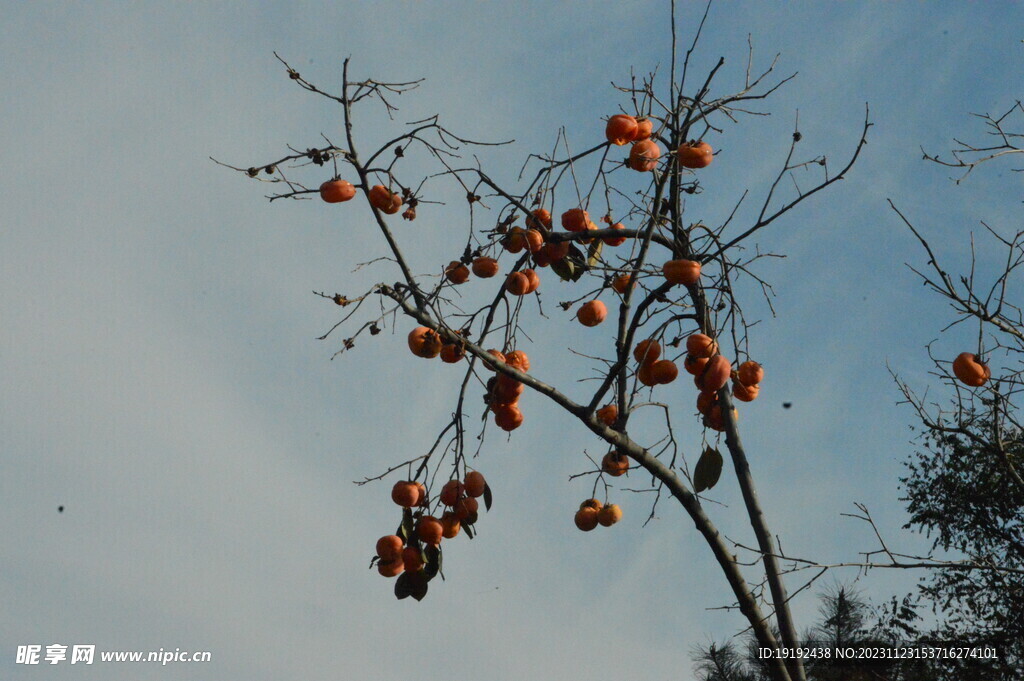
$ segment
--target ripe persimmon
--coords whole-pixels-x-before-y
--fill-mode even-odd
[[[535,253],[541,250],[544,244],[544,238],[540,231],[533,229],[529,229],[524,234],[524,238],[527,250],[531,253]]]
[[[511,228],[501,241],[502,245],[509,253],[518,253],[525,249],[527,245],[525,231],[521,228],[516,226]]]
[[[690,374],[696,376],[703,372],[708,360],[708,357],[698,357],[688,354],[684,360],[684,369]]]
[[[506,359],[505,355],[501,352],[495,349],[490,349],[487,351],[497,362],[505,363]]]
[[[686,345],[688,353],[697,358],[709,358],[715,354],[718,350],[717,344],[710,336],[700,333],[696,333],[688,337]]]
[[[507,278],[505,286],[509,293],[518,296],[526,295],[529,291],[531,284],[529,277],[522,272],[511,272]]]
[[[439,355],[443,346],[443,342],[439,334],[435,331],[426,327],[417,327],[411,331],[408,337],[408,345],[413,354],[419,357],[426,358],[433,358]]]
[[[580,509],[589,508],[599,511],[603,506],[602,502],[595,498],[591,498],[584,501],[580,504]]]
[[[678,259],[665,262],[662,268],[663,274],[667,282],[679,285],[691,285],[696,284],[700,277],[701,267],[700,262],[684,259]]]
[[[459,500],[454,506],[453,511],[460,521],[466,521],[476,515],[479,507],[479,503],[475,497],[466,497]]]
[[[753,384],[745,385],[739,382],[733,382],[732,393],[737,400],[744,402],[750,402],[757,398],[759,391],[759,384]]]
[[[618,114],[610,117],[606,126],[606,137],[609,142],[618,146],[624,145],[634,140],[638,129],[638,125],[637,121],[633,116],[622,114]]]
[[[599,421],[610,427],[614,425],[618,417],[618,407],[614,404],[609,404],[597,410],[596,415]]]
[[[521,371],[525,372],[529,371],[530,365],[529,359],[526,353],[520,350],[515,350],[506,355],[505,360],[507,364]]]
[[[490,278],[494,276],[498,273],[499,269],[498,261],[490,257],[482,256],[473,260],[472,265],[472,273],[476,276],[482,278]]]
[[[719,432],[725,431],[725,424],[723,412],[720,406],[716,404],[704,418],[704,425]],[[732,414],[732,418],[734,422],[738,419],[738,411],[733,407]]]
[[[629,460],[627,456],[613,449],[602,458],[601,468],[603,472],[613,477],[618,477],[625,474],[629,468]]]
[[[717,393],[711,392],[699,392],[696,405],[699,413],[706,416],[717,403],[718,397]]]
[[[614,290],[621,295],[625,295],[625,294],[629,288],[634,288],[636,284],[636,280],[632,280],[632,274],[620,274],[612,280],[611,285]]]
[[[391,193],[387,188],[382,185],[374,185],[369,191],[368,198],[371,205],[377,208],[381,208],[390,205],[391,201]]]
[[[392,493],[392,498],[394,502],[400,506],[408,508],[414,507],[418,505],[420,501],[420,491],[415,483],[410,481],[399,481],[393,486]]]
[[[953,371],[956,378],[969,387],[981,387],[988,381],[991,376],[991,371],[987,364],[981,362],[979,357],[972,353],[964,352],[957,356],[953,363]]]
[[[539,288],[540,282],[539,275],[532,269],[523,269],[522,272],[528,279],[529,285],[526,293],[529,294],[534,292]]]
[[[464,492],[464,488],[461,482],[457,480],[450,480],[443,485],[439,498],[441,503],[450,507],[454,506],[462,496]]]
[[[387,559],[378,561],[377,567],[379,574],[385,577],[395,577],[403,572],[404,568],[404,563],[401,556],[399,555]]]
[[[415,572],[422,568],[424,564],[423,556],[420,550],[414,547],[407,547],[402,553],[402,558],[404,570],[408,572]]]
[[[443,362],[448,363],[456,363],[462,359],[465,355],[465,350],[461,345],[453,344],[444,344],[440,352],[440,356]]]
[[[653,131],[653,123],[651,119],[647,118],[637,118],[638,127],[637,132],[634,138],[634,142],[648,139],[651,135]]]
[[[370,189],[369,196],[369,201],[371,205],[387,214],[392,214],[397,213],[403,203],[402,197],[398,194],[392,192],[382,185],[375,185]]]
[[[697,388],[703,392],[716,392],[723,387],[727,383],[731,373],[731,364],[723,355],[715,355],[709,359],[707,364],[702,372],[696,376],[694,381]]]
[[[696,169],[707,167],[713,160],[713,151],[711,146],[706,142],[702,141],[698,142],[693,141],[682,144],[677,150],[677,157],[680,165],[686,168]]]
[[[612,237],[605,237],[602,239],[605,244],[612,247],[621,245],[628,239],[624,236],[616,236]],[[612,224],[607,228],[618,230],[625,230],[625,226],[620,222]]]
[[[583,531],[590,531],[596,528],[598,524],[598,512],[595,508],[580,508],[575,514],[574,521],[577,528]]]
[[[329,203],[335,203],[349,201],[355,196],[356,192],[355,187],[350,183],[344,180],[339,179],[335,179],[323,183],[319,189],[322,200]]]
[[[380,538],[376,544],[376,555],[383,559],[396,557],[401,554],[404,543],[402,539],[396,535],[388,535]]]
[[[552,226],[552,215],[547,209],[542,208],[533,210],[526,220],[526,224],[528,228],[537,229],[544,228],[550,230]]]
[[[668,384],[674,381],[678,375],[678,369],[675,363],[667,359],[663,359],[652,363],[651,370],[652,378],[659,384]]]
[[[747,386],[757,385],[764,379],[764,369],[756,362],[748,360],[738,366],[737,377],[741,383]]]
[[[476,470],[467,472],[464,481],[464,486],[466,494],[471,497],[476,498],[483,495],[486,487],[486,482],[484,476]]]
[[[634,143],[631,149],[627,164],[632,169],[641,172],[651,171],[657,168],[658,162],[662,152],[657,143],[650,139],[647,139]]]
[[[561,223],[564,229],[573,232],[577,232],[586,230],[590,221],[589,213],[581,208],[573,208],[563,213],[561,217]]]
[[[492,411],[499,405],[503,405],[516,404],[524,389],[523,383],[505,374],[498,374],[491,390],[491,403]]]
[[[577,317],[581,324],[588,327],[593,327],[603,322],[607,315],[607,309],[604,303],[599,300],[594,300],[586,303],[578,309]]]
[[[461,521],[456,517],[455,512],[447,511],[443,513],[441,520],[442,528],[442,534],[443,538],[450,539],[456,537],[461,528]]]
[[[419,520],[416,526],[417,536],[422,542],[433,545],[438,545],[443,535],[443,528],[441,522],[436,518],[432,516],[422,516]]]
[[[654,362],[660,357],[661,351],[661,347],[657,340],[651,338],[638,342],[634,348],[634,358],[642,364],[649,364]]]
[[[592,221],[588,221],[584,230],[581,230],[587,232],[591,231],[595,231],[599,229],[596,224]],[[593,242],[593,238],[581,238],[578,243],[585,244],[589,244]]]
[[[646,362],[641,364],[636,373],[637,378],[644,386],[652,387],[658,384],[657,378],[655,376],[652,368],[655,362]]]
[[[597,518],[600,525],[607,527],[614,525],[622,518],[622,512],[619,506],[615,504],[608,504],[598,511],[598,515]]]
[[[464,264],[459,261],[451,261],[445,270],[445,277],[452,283],[457,285],[465,283],[469,279],[470,273],[469,268]]]
[[[523,415],[516,404],[508,404],[506,405],[499,405],[493,409],[495,423],[504,430],[510,432],[516,429],[523,423],[524,419]]]

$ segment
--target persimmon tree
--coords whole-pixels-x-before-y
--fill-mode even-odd
[[[752,634],[762,648],[797,647],[798,638],[773,534],[763,511],[741,436],[739,403],[756,399],[764,376],[738,291],[748,286],[767,295],[771,287],[756,272],[766,253],[749,247],[753,236],[784,225],[790,212],[844,177],[856,160],[870,127],[867,112],[859,136],[851,135],[849,156],[835,168],[823,154],[803,153],[798,126],[770,184],[731,196],[713,195],[702,187],[701,172],[717,160],[713,146],[728,145],[728,127],[763,112],[758,107],[790,79],[775,77],[776,62],[756,71],[751,49],[743,79],[725,95],[717,95],[724,57],[699,77],[690,63],[701,32],[677,58],[674,18],[670,73],[630,78],[610,91],[607,108],[587,129],[559,133],[553,152],[529,155],[515,187],[498,182],[470,153],[481,144],[451,130],[436,116],[395,124],[395,98],[421,86],[421,81],[388,81],[353,75],[354,66],[346,59],[336,88],[319,85],[278,57],[297,88],[337,103],[342,124],[314,147],[298,147],[260,164],[227,166],[271,186],[270,199],[309,199],[342,205],[323,208],[374,224],[381,240],[376,268],[391,267],[387,282],[350,279],[337,284],[353,294],[316,293],[344,309],[335,329],[348,329],[338,351],[372,352],[372,343],[362,343],[388,327],[407,335],[412,355],[446,363],[462,378],[450,396],[452,416],[418,455],[367,476],[360,484],[399,478],[390,491],[401,511],[398,532],[380,538],[372,564],[385,576],[396,577],[395,595],[422,599],[441,568],[442,545],[458,535],[485,531],[479,515],[492,504],[490,490],[476,466],[485,467],[485,441],[530,425],[530,411],[546,401],[568,421],[580,423],[607,452],[599,461],[582,461],[579,476],[594,480],[592,490],[575,515],[575,524],[584,532],[616,523],[624,511],[607,500],[617,478],[626,473],[649,478],[655,505],[670,497],[685,510],[719,567]],[[606,341],[571,386],[553,385],[550,367],[565,362],[555,351],[532,342],[529,330],[546,315],[542,304],[549,295],[558,301],[566,336],[594,347],[596,337]],[[738,486],[760,555],[756,562],[742,563],[701,499],[720,479],[725,458],[732,465],[728,478]],[[443,261],[426,263],[409,222],[435,220],[444,182],[465,196],[465,244]],[[354,112],[373,101],[385,109],[373,127],[394,126],[394,135],[374,148],[364,148]],[[776,681],[804,681],[805,673],[799,658],[765,661]],[[700,219],[710,202],[731,207],[727,218],[714,225]],[[653,410],[660,426],[631,427],[640,410]],[[431,174],[406,172],[412,158],[435,165]],[[571,150],[570,139],[586,138],[582,149]]]

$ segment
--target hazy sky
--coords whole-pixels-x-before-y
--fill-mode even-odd
[[[412,357],[405,348],[406,321],[330,362],[344,335],[316,341],[340,316],[312,290],[354,294],[397,276],[382,265],[352,271],[383,252],[384,244],[360,207],[264,200],[268,188],[211,163],[209,156],[246,167],[340,134],[340,110],[289,82],[273,50],[324,89],[337,89],[346,55],[357,78],[428,80],[401,99],[394,124],[374,105],[357,113],[363,148],[432,113],[466,136],[517,143],[481,157],[495,177],[512,185],[527,153],[550,150],[560,125],[577,150],[602,140],[603,118],[627,103],[610,85],[670,61],[666,3],[386,3],[4,3],[0,34],[4,181],[0,185],[0,675],[5,679],[252,681],[363,679],[688,679],[692,646],[729,636],[744,625],[739,615],[714,609],[731,599],[706,546],[679,507],[665,503],[647,528],[648,498],[617,491],[626,518],[614,528],[583,535],[571,516],[591,487],[567,477],[588,467],[582,451],[602,452],[597,440],[534,395],[522,399],[527,423],[507,441],[492,433],[475,465],[488,476],[496,498],[475,539],[447,543],[444,574],[423,603],[394,600],[391,582],[366,569],[376,540],[399,522],[388,482],[358,488],[351,482],[424,452],[451,410],[460,372]],[[1016,3],[750,3],[722,3],[712,9],[695,69],[726,57],[717,95],[741,84],[750,33],[759,66],[781,51],[778,75],[800,74],[763,107],[771,118],[746,118],[711,141],[721,152],[689,209],[720,225],[746,187],[760,198],[784,157],[798,109],[805,156],[826,154],[834,168],[853,149],[868,101],[875,126],[860,161],[846,179],[758,236],[761,248],[788,255],[758,270],[775,286],[775,319],[750,285],[743,292],[756,325],[750,347],[768,372],[759,400],[742,410],[742,432],[769,521],[788,551],[827,561],[852,560],[874,546],[868,528],[839,516],[867,503],[895,546],[921,551],[927,543],[905,533],[897,482],[914,433],[887,366],[921,389],[932,383],[924,344],[949,357],[972,347],[978,328],[966,324],[939,336],[952,317],[903,264],[924,264],[921,250],[884,202],[889,197],[927,234],[952,271],[966,264],[970,234],[983,219],[1003,233],[1019,228],[1020,177],[994,165],[956,187],[945,170],[921,161],[921,149],[946,151],[953,136],[982,138],[972,112],[1003,112],[1020,96],[1024,10]],[[568,348],[600,344],[555,303],[570,296],[545,279],[549,292],[531,352],[537,375],[580,397]],[[209,650],[210,664],[15,665],[18,644],[95,644],[98,650]],[[466,230],[464,205],[424,208],[418,221],[395,228],[424,271],[457,256]],[[729,537],[748,539],[737,488],[727,471],[709,508]],[[877,601],[910,588],[916,576],[873,572],[857,584]],[[680,32],[688,41],[704,6],[680,3]],[[695,394],[682,380],[659,396],[689,409]],[[795,602],[798,623],[809,626],[818,605],[811,591]],[[689,458],[700,450],[700,432],[688,421],[679,442]],[[981,263],[999,260],[989,241],[978,238]]]

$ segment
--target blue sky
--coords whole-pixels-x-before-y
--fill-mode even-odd
[[[570,520],[590,485],[569,479],[600,446],[593,437],[529,395],[522,400],[528,423],[507,441],[492,435],[475,465],[490,479],[497,500],[477,539],[452,541],[445,554],[446,577],[421,604],[394,601],[390,583],[366,569],[376,539],[399,519],[385,484],[356,487],[350,482],[423,452],[448,417],[458,378],[444,367],[413,358],[405,348],[406,322],[332,362],[338,340],[316,341],[339,317],[313,290],[356,292],[395,275],[378,266],[351,271],[384,249],[364,212],[315,202],[267,202],[260,186],[209,162],[208,156],[245,166],[340,133],[338,108],[295,88],[271,53],[276,50],[311,80],[331,90],[347,55],[359,77],[428,80],[399,101],[401,121],[439,114],[450,128],[479,139],[516,139],[516,145],[480,155],[496,179],[512,184],[526,154],[550,149],[559,125],[579,150],[601,139],[603,118],[625,103],[608,84],[668,63],[668,11],[664,3],[341,3],[5,3],[0,42],[5,180],[0,185],[0,330],[0,565],[0,676],[12,679],[361,679],[478,677],[505,680],[615,676],[650,679],[687,679],[690,647],[737,631],[739,615],[706,609],[728,602],[724,581],[682,509],[666,504],[645,529],[646,499],[617,492],[626,518],[612,530],[582,535]],[[1005,232],[1018,227],[1020,177],[993,165],[957,187],[919,152],[948,150],[953,136],[981,136],[969,112],[1003,112],[1019,97],[1024,9],[1012,3],[750,3],[714,6],[697,59],[697,73],[725,55],[721,92],[741,82],[749,33],[762,66],[781,51],[778,74],[800,73],[763,107],[772,117],[742,120],[711,142],[722,152],[705,177],[707,192],[690,206],[713,225],[723,220],[745,187],[759,197],[781,162],[799,109],[804,154],[826,154],[834,165],[853,149],[867,101],[875,124],[861,159],[846,180],[759,235],[759,246],[788,256],[758,270],[776,287],[775,319],[748,289],[749,313],[760,319],[750,346],[768,372],[760,399],[742,411],[742,432],[769,520],[788,550],[829,562],[873,547],[868,529],[839,516],[866,502],[896,545],[919,551],[926,543],[898,530],[905,520],[896,483],[914,434],[886,364],[917,387],[933,384],[924,348],[951,319],[942,301],[924,291],[903,263],[923,264],[922,252],[884,203],[891,197],[928,236],[951,270],[966,265],[968,237],[982,219]],[[102,650],[211,650],[211,664],[24,667],[12,663],[17,644],[95,644]],[[555,307],[555,282],[531,352],[538,375],[575,391],[569,347],[601,343]],[[465,233],[466,211],[458,202],[397,227],[424,270],[456,257],[446,235]],[[727,535],[747,539],[736,487],[727,474],[710,507]],[[857,584],[877,600],[911,587],[915,575],[873,572]],[[364,148],[396,130],[371,106],[357,115]],[[963,325],[940,337],[934,348],[950,358],[970,347],[977,330]],[[704,6],[682,2],[678,22],[688,38]],[[818,603],[808,594],[794,606],[800,626],[809,626]],[[700,434],[690,423],[679,442],[689,457],[698,452]],[[690,409],[692,391],[680,384],[660,396]],[[982,239],[982,264],[999,259]]]

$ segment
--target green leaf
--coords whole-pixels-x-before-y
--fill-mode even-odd
[[[413,595],[413,586],[410,577],[410,573],[404,572],[399,575],[396,581],[394,591],[397,599],[401,600]]]
[[[720,452],[716,449],[707,447],[696,464],[694,472],[694,482],[695,492],[699,493],[712,488],[717,484],[721,474],[723,466],[723,458]]]
[[[567,255],[565,261],[571,263],[573,270],[571,278],[574,282],[578,281],[589,268],[587,264],[586,256],[583,253],[575,244],[571,244]]]
[[[485,486],[484,490],[483,497],[485,508],[488,512],[491,508],[492,504],[492,493],[489,486],[485,481]]]
[[[575,273],[575,265],[566,258],[550,264],[551,270],[558,274],[563,281],[575,281],[574,275]]]
[[[550,268],[555,271],[563,280],[577,282],[589,268],[587,262],[587,258],[579,248],[574,244],[570,244],[569,251],[565,258],[559,261],[551,263]]]
[[[598,239],[592,242],[588,248],[587,263],[588,269],[593,267],[598,264],[604,243],[603,241]]]
[[[428,587],[428,580],[422,571],[418,571],[413,573],[403,573],[409,577],[408,580],[411,586],[411,595],[415,600],[420,601],[424,598],[427,593]]]
[[[407,543],[412,536],[413,538],[413,524],[412,511],[408,508],[403,508],[403,519],[395,534],[401,538]]]
[[[433,546],[427,546],[424,552],[425,558],[425,562],[423,570],[427,580],[428,581],[437,575],[440,570],[442,561],[442,555],[439,547]]]

